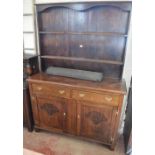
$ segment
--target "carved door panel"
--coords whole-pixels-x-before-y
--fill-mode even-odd
[[[38,98],[37,100],[38,104],[38,108],[40,121],[40,126],[43,127],[48,128],[52,128],[60,130],[63,130],[64,126],[64,120],[66,115],[66,111],[65,102],[64,100],[54,98],[50,99],[48,99]]]
[[[93,105],[96,103],[90,103],[82,102],[78,104],[78,116],[77,114],[78,122],[78,135],[86,137],[91,138],[102,141],[106,143],[110,143],[111,141],[111,136],[112,132],[114,129],[114,122],[116,114],[116,110],[115,108],[111,106],[99,105]]]

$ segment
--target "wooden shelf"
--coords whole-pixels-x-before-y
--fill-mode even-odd
[[[95,59],[85,58],[71,57],[57,56],[50,56],[44,55],[46,56],[40,56],[41,58],[48,59],[53,59],[62,60],[77,61],[89,62],[100,63],[110,64],[119,65],[123,65],[123,62],[119,61],[104,60]]]
[[[79,35],[98,35],[113,36],[118,36],[127,37],[128,35],[120,33],[112,32],[54,32],[40,31],[39,34],[58,34],[63,35],[64,34]]]

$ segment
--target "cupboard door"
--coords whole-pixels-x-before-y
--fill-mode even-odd
[[[37,98],[38,105],[38,109],[40,120],[40,126],[44,128],[49,128],[58,130],[62,131],[64,127],[64,120],[66,116],[65,103],[65,101],[60,99],[55,98],[49,99]]]
[[[111,139],[111,134],[114,127],[114,122],[116,114],[115,110],[116,109],[111,106],[99,105],[95,105],[95,103],[82,102],[78,104],[77,116],[78,120],[78,134],[81,136],[91,138],[102,141],[106,143],[110,143]]]

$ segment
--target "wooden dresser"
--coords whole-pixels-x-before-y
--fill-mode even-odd
[[[117,139],[118,128],[123,100],[124,95],[126,91],[125,81],[122,79],[123,67],[124,67],[126,43],[128,36],[128,28],[130,17],[131,3],[123,2],[91,2],[87,3],[70,3],[48,4],[36,5],[38,29],[38,42],[40,49],[40,73],[33,75],[28,79],[31,97],[34,121],[35,121],[35,129],[42,129],[54,132],[63,133],[75,136],[109,145],[111,149],[114,149]],[[99,72],[103,73],[104,77],[103,81],[99,82],[95,82],[64,77],[48,75],[45,73],[46,69],[51,66]]]
[[[62,133],[66,133],[94,140],[103,143],[110,145],[113,150],[117,137],[117,133],[120,115],[124,95],[126,91],[125,82],[123,81],[114,81],[108,80],[101,83],[79,80],[68,78],[63,77],[49,76],[43,73],[39,73],[30,77],[28,81],[29,81],[29,85],[31,96],[34,120],[35,120],[35,128],[39,129],[43,129]]]

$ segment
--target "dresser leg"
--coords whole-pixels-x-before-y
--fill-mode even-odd
[[[35,132],[40,132],[40,129],[36,128],[35,129],[34,128]]]
[[[28,131],[31,132],[33,131],[33,128],[32,127],[28,127]]]
[[[110,150],[113,151],[115,150],[116,143],[112,143],[110,146]]]

